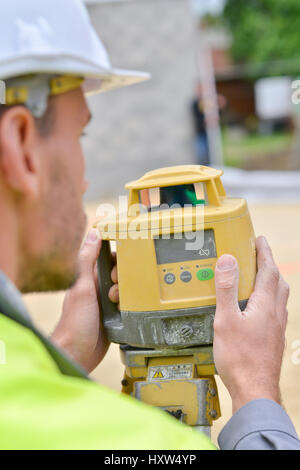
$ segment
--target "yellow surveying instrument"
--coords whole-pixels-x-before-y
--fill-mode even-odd
[[[185,165],[164,168],[146,173],[143,177],[124,186],[129,190],[128,211],[113,217],[102,219],[95,224],[101,234],[103,242],[98,262],[99,282],[103,320],[108,339],[120,345],[121,357],[125,367],[122,391],[170,413],[185,423],[209,434],[212,422],[220,416],[220,410],[217,389],[214,377],[216,373],[212,354],[213,332],[213,321],[216,305],[214,273],[217,258],[223,254],[232,254],[239,263],[240,276],[238,296],[240,308],[244,310],[254,285],[256,269],[255,236],[245,199],[227,197],[220,178],[224,171],[197,165]],[[112,262],[110,241],[116,241],[120,309],[108,299],[108,292],[112,284],[111,277]]]

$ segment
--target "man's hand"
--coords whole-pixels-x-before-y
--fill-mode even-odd
[[[287,302],[289,294],[289,287],[280,275],[277,267],[274,262],[271,250],[264,237],[259,237],[256,242],[258,270],[254,290],[243,313],[238,306],[238,264],[234,257],[227,255],[220,257],[216,265],[215,276],[217,304],[214,326],[214,358],[217,370],[232,398],[234,412],[249,401],[260,398],[268,398],[280,403],[279,381],[282,359],[285,343],[285,332],[287,320]]]
[[[109,343],[104,333],[100,317],[99,306],[99,296],[96,263],[101,247],[101,240],[96,229],[91,229],[79,254],[79,277],[74,287],[67,291],[64,301],[62,316],[51,338],[56,344],[64,350],[84,368],[89,373],[99,364],[105,355],[109,347]],[[117,270],[115,265],[111,274],[114,284],[109,292],[109,297],[111,301],[118,302],[119,298],[117,280]]]

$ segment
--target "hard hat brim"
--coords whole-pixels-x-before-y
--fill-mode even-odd
[[[128,70],[120,69],[113,69],[107,73],[98,75],[100,77],[86,77],[82,86],[84,93],[88,95],[103,92],[110,90],[119,88],[138,83],[150,79],[150,74],[144,72]]]
[[[89,60],[64,54],[59,57],[43,54],[28,55],[20,57],[16,57],[1,64],[0,73],[0,79],[5,80],[14,77],[35,74],[44,74],[53,73],[65,75],[80,76],[84,78],[84,82],[82,86],[83,90],[86,94],[93,94],[119,88],[147,80],[151,77],[149,73],[122,69],[112,68],[106,69],[96,64]]]

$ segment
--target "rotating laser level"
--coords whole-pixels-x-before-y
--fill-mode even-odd
[[[186,165],[164,168],[146,173],[143,177],[124,186],[129,190],[128,210],[114,218],[101,219],[95,225],[100,232],[103,242],[98,262],[99,286],[104,327],[110,341],[121,344],[121,356],[125,366],[125,376],[122,382],[124,392],[167,411],[184,422],[207,432],[212,423],[220,414],[217,391],[214,378],[215,370],[212,353],[213,331],[213,321],[216,305],[214,273],[217,258],[223,254],[231,254],[238,260],[240,275],[238,297],[240,308],[244,310],[254,285],[256,270],[255,236],[245,199],[227,197],[221,180],[222,170],[196,165]],[[112,284],[111,277],[112,261],[109,241],[116,241],[120,309],[108,299],[108,291]]]

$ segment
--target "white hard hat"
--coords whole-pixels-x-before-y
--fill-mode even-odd
[[[86,9],[81,0],[9,0],[0,4],[1,27],[0,32],[0,78],[4,82],[30,75],[39,75],[61,77],[79,77],[83,79],[82,86],[85,93],[99,92],[132,84],[148,79],[149,73],[117,69],[112,67],[106,50],[92,26]],[[19,97],[22,95],[19,78],[17,90],[9,95]],[[62,92],[73,87],[62,87]],[[42,114],[40,109],[37,114]]]

